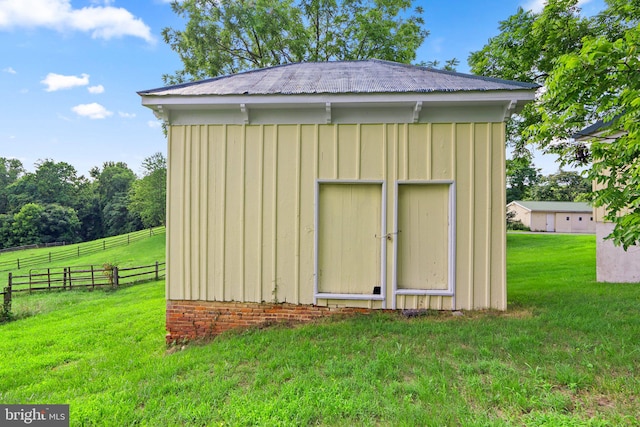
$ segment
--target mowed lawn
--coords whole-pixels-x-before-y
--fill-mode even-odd
[[[28,317],[0,326],[0,403],[70,403],[72,425],[118,426],[299,425],[498,426],[502,425],[601,426],[639,425],[640,407],[640,315],[640,285],[595,283],[595,245],[593,236],[509,234],[508,243],[509,310],[505,313],[475,312],[458,317],[444,312],[409,318],[388,314],[365,315],[302,325],[285,325],[224,335],[209,343],[166,349],[164,342],[164,282],[153,282],[110,291],[78,291],[23,298],[37,299],[41,308]]]

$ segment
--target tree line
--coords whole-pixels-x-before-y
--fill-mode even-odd
[[[558,172],[543,176],[528,157],[515,157],[506,161],[506,197],[507,203],[518,200],[588,202],[592,188],[591,181],[578,172],[559,170]]]
[[[104,162],[101,167],[96,166],[89,171],[89,178],[79,174],[69,163],[46,159],[38,161],[34,172],[27,172],[20,160],[0,157],[0,249],[18,246],[59,242],[73,243],[117,235],[164,224],[166,215],[166,159],[162,153],[156,153],[142,161],[143,176],[139,177],[123,162]]]

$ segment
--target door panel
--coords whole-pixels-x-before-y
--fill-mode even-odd
[[[449,286],[449,234],[449,184],[403,184],[398,186],[397,217],[398,224],[397,245],[397,287],[400,291],[404,289],[419,290],[447,290]]]
[[[382,219],[382,184],[359,184],[321,183],[319,187],[318,246],[318,292],[344,294],[374,294],[374,287],[380,286],[381,276],[381,249],[380,238]]]

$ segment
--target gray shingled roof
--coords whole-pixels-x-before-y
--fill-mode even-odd
[[[256,70],[200,81],[138,92],[142,95],[166,96],[231,95],[277,95],[336,94],[397,93],[419,93],[442,92],[530,90],[539,87],[534,84],[503,80],[378,60],[364,60],[362,61],[316,62],[289,64]]]
[[[591,212],[592,208],[588,203],[580,202],[552,201],[515,201],[511,203],[516,203],[533,212]]]

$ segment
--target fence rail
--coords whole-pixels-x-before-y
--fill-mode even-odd
[[[33,269],[24,275],[16,275],[9,273],[8,284],[0,294],[3,298],[2,314],[10,313],[12,296],[16,292],[29,292],[60,289],[67,290],[78,288],[91,288],[107,286],[115,287],[124,284],[150,280],[157,280],[165,276],[166,262],[158,262],[154,264],[134,267],[120,268],[116,266],[106,265],[99,269],[92,266],[85,266],[39,269]]]
[[[4,253],[20,251],[30,249],[34,249],[52,247],[69,245],[72,243],[64,242],[50,242],[52,243],[34,244],[0,249],[0,255]]]
[[[136,241],[164,232],[164,227],[157,227],[112,238],[108,238],[82,244],[75,244],[68,249],[63,249],[52,252],[44,253],[28,257],[18,258],[5,261],[0,261],[0,271],[18,270],[48,263],[70,259],[103,251],[109,248],[124,246]]]

